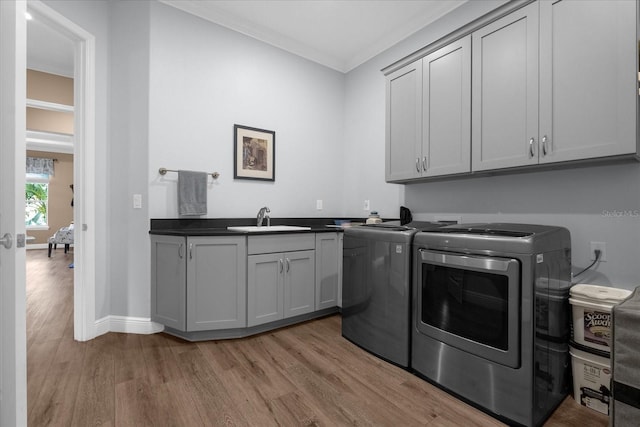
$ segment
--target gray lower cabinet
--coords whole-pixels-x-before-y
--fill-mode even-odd
[[[343,233],[318,233],[316,236],[316,248],[315,252],[316,262],[316,284],[315,309],[318,310],[338,306],[342,282],[341,270],[342,257],[341,238]]]
[[[315,250],[310,250],[293,252],[252,255],[248,257],[247,303],[248,311],[247,322],[249,327],[315,311]]]
[[[186,238],[177,236],[151,235],[151,320],[172,328],[182,331],[186,331],[186,270],[187,266],[185,257],[186,253]]]
[[[246,327],[246,237],[188,237],[187,282],[187,331],[198,331],[237,328]]]
[[[210,237],[188,237],[151,235],[152,270],[151,315],[152,320],[181,331],[197,331],[227,329],[246,327],[246,238],[220,236]]]
[[[315,233],[303,233],[301,234],[287,234],[252,236],[248,237],[247,292],[247,327],[259,325],[315,311]]]
[[[274,327],[283,325],[297,316],[306,319],[336,310],[340,303],[342,260],[342,233],[329,233],[270,234],[254,236],[189,236],[151,235],[151,319],[170,328],[169,333],[189,339],[209,339],[239,337],[256,331],[247,328],[275,322]]]

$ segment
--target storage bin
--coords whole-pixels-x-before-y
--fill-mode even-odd
[[[594,350],[571,341],[569,348],[569,353],[571,356],[573,379],[573,396],[577,403],[607,415],[609,415],[609,409],[611,398],[611,373],[610,360],[607,353],[599,350]]]
[[[623,301],[631,294],[630,290],[586,284],[578,284],[571,287],[569,301],[572,307],[572,323],[571,336],[575,343],[610,353],[611,347],[611,311],[613,306]]]

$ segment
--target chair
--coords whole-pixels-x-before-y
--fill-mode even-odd
[[[69,227],[63,227],[56,232],[53,236],[48,239],[48,257],[51,257],[52,249],[57,249],[57,244],[64,244],[64,253],[66,254],[69,250],[70,244],[74,244],[74,228],[72,223]]]

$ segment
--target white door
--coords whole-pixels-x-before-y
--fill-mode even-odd
[[[26,351],[25,238],[24,209],[25,153],[26,40],[25,1],[0,1],[0,97],[0,236],[4,244],[0,245],[0,426],[26,426]]]

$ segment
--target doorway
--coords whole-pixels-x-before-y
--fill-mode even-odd
[[[67,41],[71,45],[73,62],[74,114],[73,125],[74,130],[73,147],[74,169],[73,174],[74,196],[73,216],[75,225],[74,242],[73,302],[74,312],[74,339],[80,341],[90,340],[95,336],[95,182],[95,40],[92,35],[56,11],[39,1],[33,0],[27,2],[27,9],[35,21],[44,26],[53,34]]]

